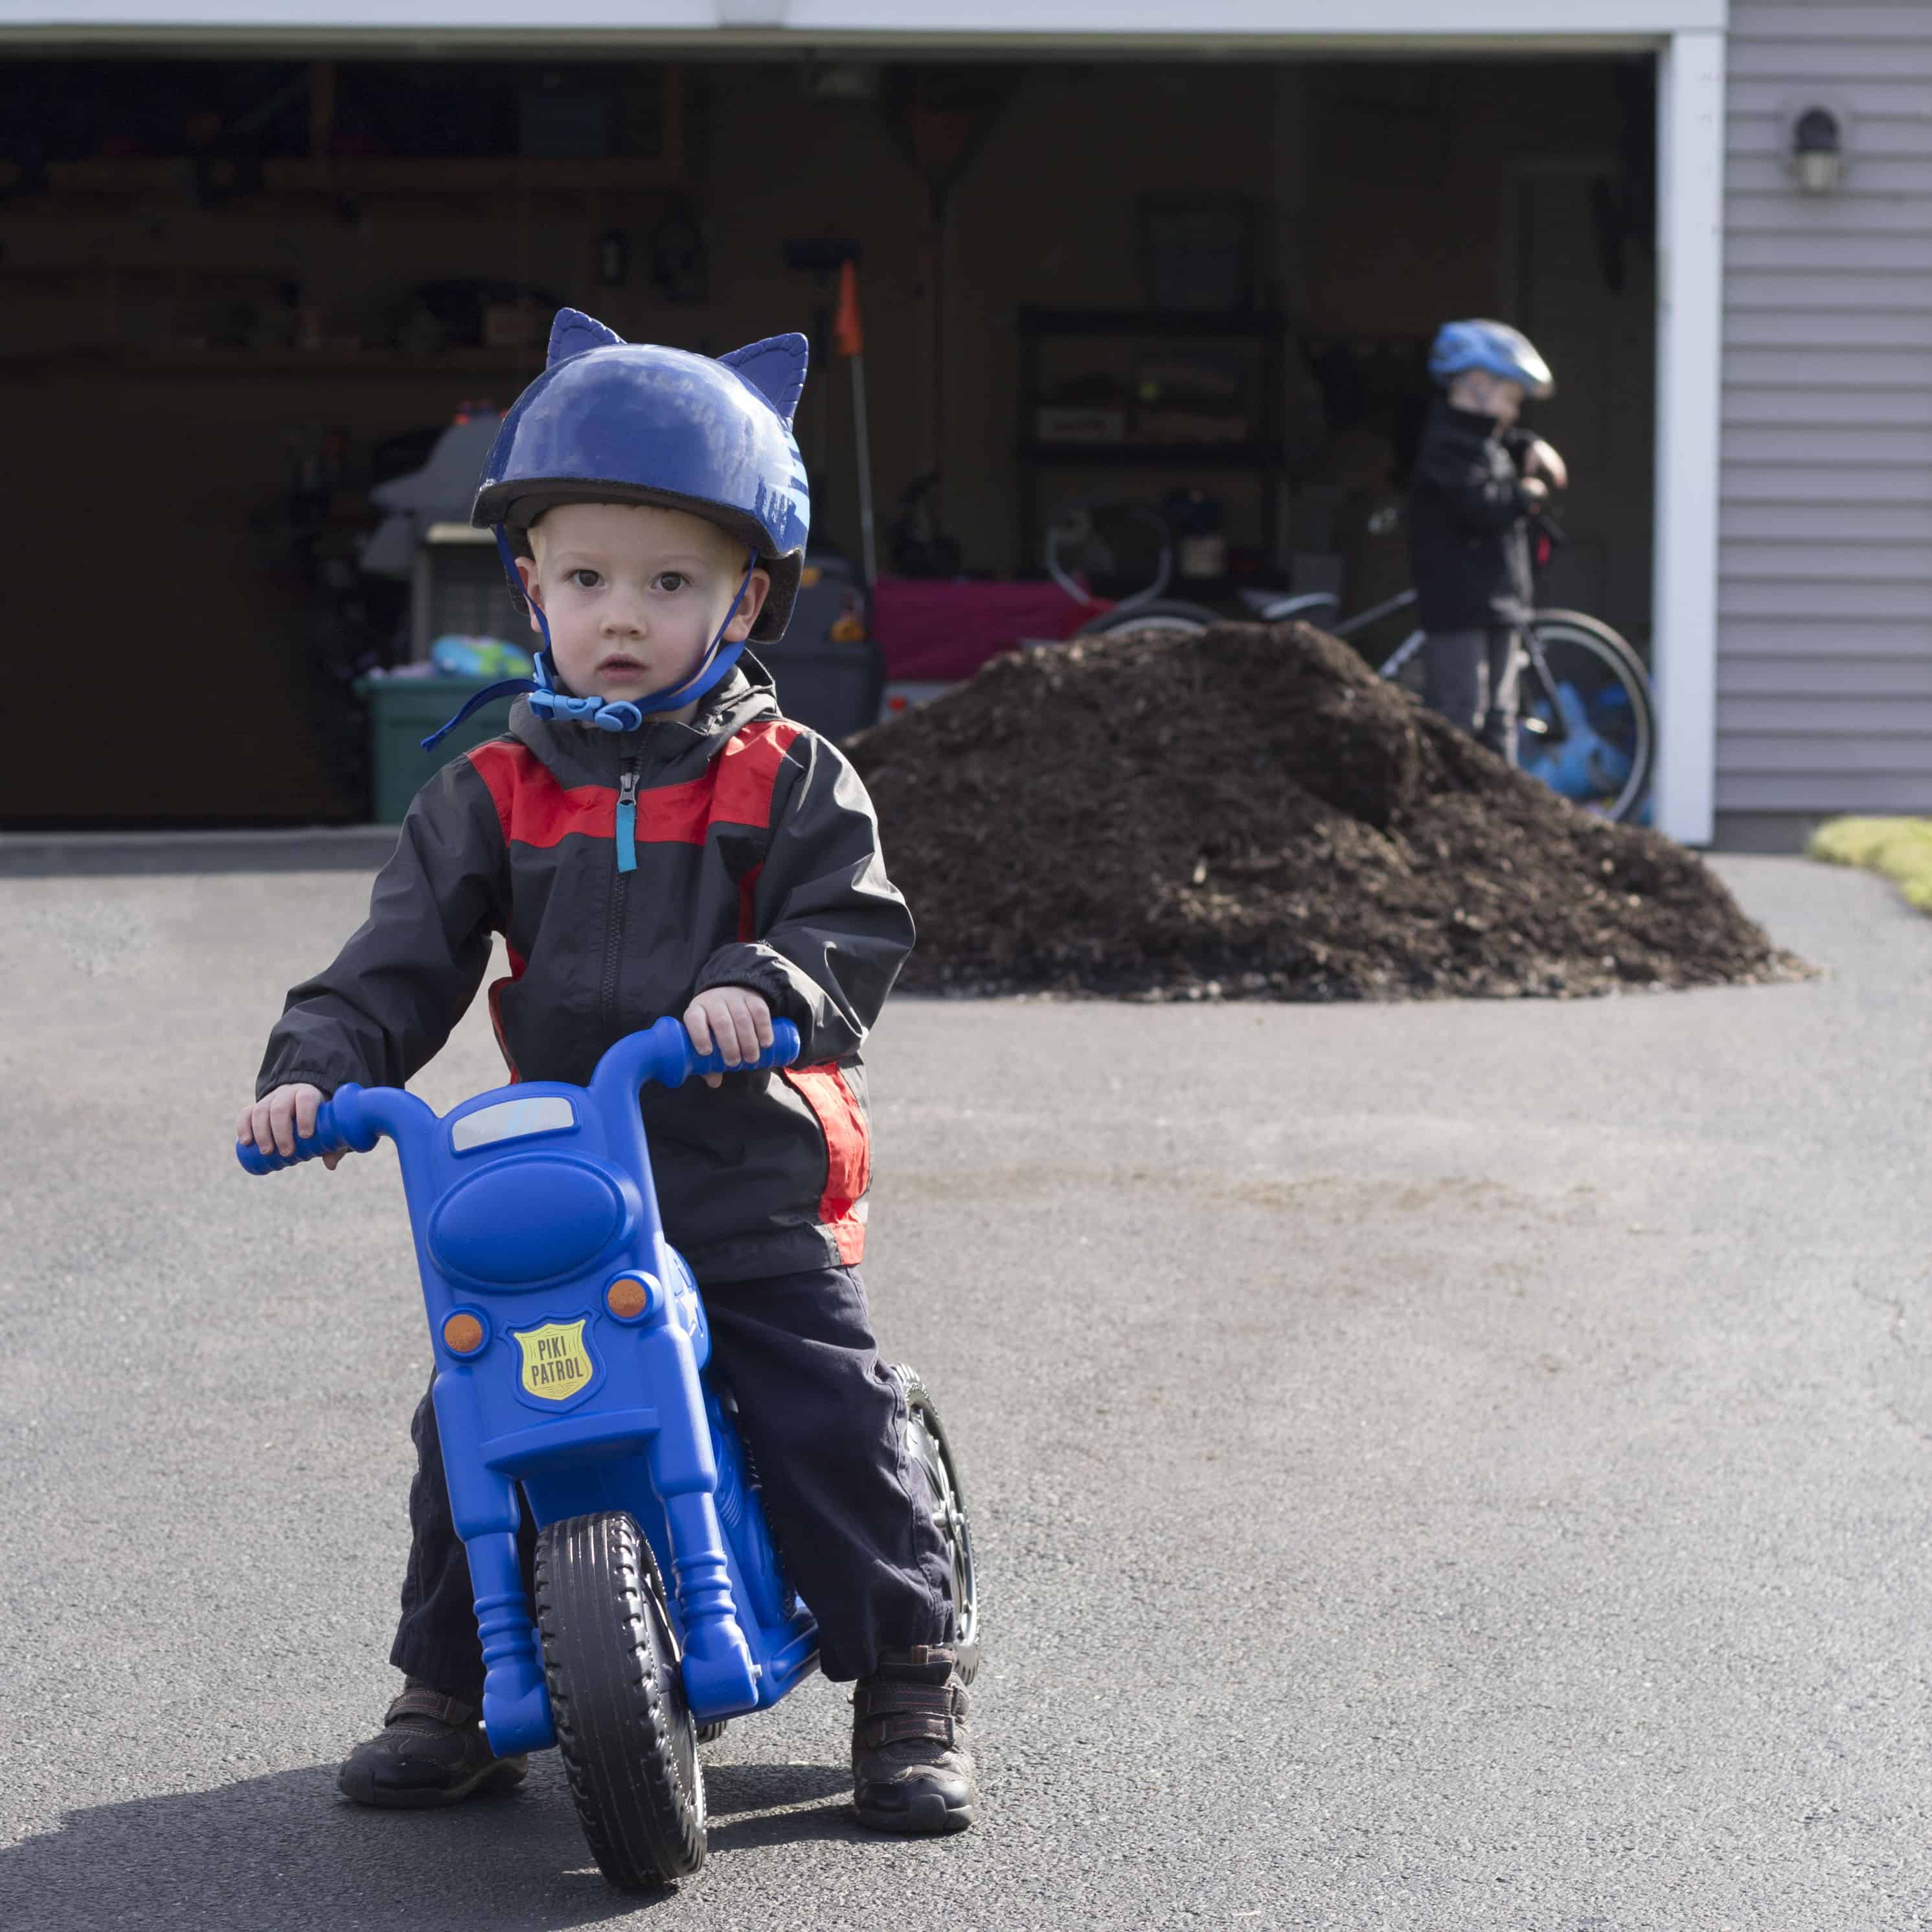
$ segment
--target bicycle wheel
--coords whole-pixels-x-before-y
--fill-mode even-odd
[[[1221,621],[1216,614],[1204,607],[1175,599],[1154,599],[1138,605],[1111,610],[1082,626],[1076,634],[1082,638],[1132,632],[1185,634],[1197,634]]]
[[[1657,736],[1654,706],[1645,667],[1633,648],[1608,626],[1580,613],[1553,609],[1534,612],[1524,637],[1526,656],[1519,690],[1519,766],[1584,808],[1619,823],[1639,814],[1646,801],[1654,765]]]

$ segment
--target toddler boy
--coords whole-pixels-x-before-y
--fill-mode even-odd
[[[568,309],[554,327],[548,365],[506,417],[477,498],[473,520],[493,528],[545,646],[506,735],[447,764],[417,796],[373,890],[369,916],[327,970],[290,992],[237,1137],[286,1154],[343,1082],[401,1085],[438,1050],[480,986],[495,932],[506,936],[511,972],[490,988],[490,1012],[513,1077],[583,1082],[614,1040],[671,1012],[730,1068],[754,1059],[781,1016],[800,1029],[800,1064],[779,1076],[730,1074],[642,1094],[665,1232],[702,1285],[716,1372],[734,1392],[777,1543],[818,1623],[824,1674],[856,1682],[853,1756],[857,1814],[878,1829],[946,1832],[971,1822],[976,1792],[954,1642],[950,1560],[904,1446],[905,1396],[878,1360],[860,1276],[870,1167],[861,1046],[914,940],[910,915],[884,872],[871,801],[837,749],[780,713],[770,677],[742,648],[782,635],[800,580],[809,506],[790,422],[806,372],[803,338],[775,338],[717,360],[621,338]],[[410,1552],[392,1662],[406,1677],[380,1733],[353,1751],[338,1781],[352,1799],[386,1807],[449,1803],[523,1778],[523,1760],[494,1758],[478,1721],[484,1674],[466,1556],[452,1526],[433,1407],[417,1409]]]
[[[1424,632],[1425,696],[1429,704],[1513,763],[1515,754],[1518,632],[1531,615],[1532,593],[1527,522],[1568,480],[1562,458],[1550,444],[1514,428],[1526,394],[1544,399],[1554,392],[1549,368],[1527,338],[1506,324],[1477,319],[1444,324],[1431,349],[1430,374],[1445,392],[1433,400],[1420,445],[1411,487],[1410,536],[1412,573]]]

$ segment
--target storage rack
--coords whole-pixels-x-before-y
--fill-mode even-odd
[[[1154,471],[1184,476],[1214,470],[1257,475],[1262,481],[1262,538],[1264,547],[1274,542],[1284,452],[1281,429],[1282,315],[1268,310],[1222,311],[1136,308],[1066,308],[1022,305],[1016,322],[1020,352],[1017,557],[1033,558],[1040,540],[1039,472],[1046,468]],[[1259,344],[1258,390],[1251,412],[1259,433],[1238,442],[1041,441],[1033,432],[1042,403],[1041,345],[1046,338],[1082,337],[1117,339],[1138,338],[1163,343],[1242,340]]]

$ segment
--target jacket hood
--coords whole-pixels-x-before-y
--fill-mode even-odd
[[[541,718],[532,710],[526,698],[518,698],[509,712],[508,733],[530,748],[566,788],[586,784],[616,785],[625,762],[634,760],[644,784],[670,782],[698,774],[730,738],[750,722],[782,716],[771,673],[748,651],[742,656],[730,675],[704,698],[689,724],[654,715],[634,731],[614,733],[577,721]]]

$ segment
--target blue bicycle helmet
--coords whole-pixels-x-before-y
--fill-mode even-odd
[[[748,560],[737,596],[695,674],[683,683],[632,702],[580,697],[558,688],[546,620],[532,609],[545,640],[532,680],[506,681],[475,696],[424,747],[508,689],[526,691],[539,715],[575,718],[614,732],[638,728],[648,712],[674,708],[704,695],[730,673],[743,646],[721,641],[759,568],[768,572],[771,586],[748,640],[775,641],[784,635],[800,585],[809,524],[808,483],[790,424],[806,376],[809,345],[798,333],[766,338],[716,358],[658,345],[628,343],[593,318],[566,308],[554,318],[545,370],[525,389],[504,417],[485,465],[470,520],[494,531],[514,596],[526,603],[514,557],[530,525],[547,510],[572,502],[637,503],[680,509],[718,525],[744,544]]]
[[[1447,322],[1440,328],[1431,348],[1429,366],[1432,378],[1445,386],[1455,376],[1474,368],[1520,385],[1531,398],[1544,400],[1554,393],[1554,381],[1546,363],[1525,335],[1509,325],[1491,320],[1472,319]]]

